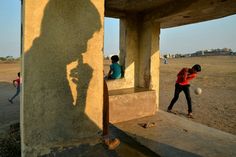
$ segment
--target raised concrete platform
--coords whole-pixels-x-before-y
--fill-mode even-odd
[[[116,124],[117,127],[124,131],[138,142],[143,145],[150,149],[158,154],[163,157],[220,157],[231,157],[236,156],[236,136],[213,128],[208,127],[204,125],[194,122],[187,118],[180,117],[163,111],[158,111],[155,116],[143,118],[126,122]],[[146,129],[140,126],[139,123],[145,123],[148,122],[155,122],[157,126]]]
[[[106,80],[107,85],[109,90],[115,90],[119,89],[132,88],[134,84],[134,80],[132,79],[121,78],[121,79],[110,80]]]
[[[126,88],[128,89],[110,90],[109,93],[109,100],[110,104],[109,109],[109,118],[111,123],[114,123],[126,121],[134,119],[141,118],[147,116],[151,116],[155,114],[156,110],[156,95],[154,90],[149,90],[145,88]]]

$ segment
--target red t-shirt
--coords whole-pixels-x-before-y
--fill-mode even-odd
[[[14,82],[17,82],[17,85],[15,86],[19,86],[20,84],[20,78],[16,78],[18,79],[14,80]]]
[[[188,68],[184,68],[178,73],[176,83],[180,84],[181,85],[187,85],[191,84],[188,82],[197,76],[197,73],[192,71],[193,70]]]

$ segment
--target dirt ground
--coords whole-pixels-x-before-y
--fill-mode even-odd
[[[217,56],[215,57],[197,57],[187,58],[169,59],[168,64],[164,64],[161,60],[160,70],[160,109],[165,111],[173,96],[174,92],[174,88],[177,72],[183,67],[190,67],[194,64],[199,63],[202,67],[202,71],[197,78],[191,81],[191,93],[193,108],[194,119],[189,119],[233,134],[236,134],[236,56]],[[0,63],[0,133],[4,130],[11,124],[19,121],[20,113],[20,102],[19,96],[15,99],[14,104],[10,104],[7,99],[15,93],[15,89],[12,85],[12,80],[16,78],[17,73],[20,69],[20,63],[8,64]],[[179,116],[184,116],[187,112],[187,104],[183,93],[181,93],[179,99],[173,109],[179,112]],[[202,94],[198,96],[193,94],[193,89],[199,86],[202,90]],[[105,61],[105,73],[109,68],[109,62]]]
[[[191,67],[195,64],[200,64],[202,67],[202,72],[200,72],[196,79],[192,80],[190,89],[192,101],[193,115],[195,119],[189,119],[203,124],[215,128],[234,134],[236,134],[236,56],[211,56],[207,57],[198,57],[184,58],[168,59],[168,64],[164,64],[162,59],[160,65],[160,93],[159,102],[160,100],[159,108],[165,112],[171,100],[174,95],[174,90],[176,78],[177,73],[184,67]],[[187,104],[183,91],[180,95],[179,99],[173,108],[173,110],[177,111],[179,116],[186,117],[187,111]],[[104,68],[105,74],[108,74],[110,61],[105,60],[104,64]],[[202,90],[202,94],[198,96],[194,94],[193,90],[199,86]]]
[[[194,118],[192,120],[206,125],[215,128],[234,134],[236,134],[236,56],[214,56],[209,57],[195,57],[187,58],[169,59],[167,64],[163,64],[162,60],[160,67],[160,109],[166,111],[167,108],[174,94],[174,90],[177,72],[183,67],[191,67],[195,64],[200,64],[202,67],[202,72],[200,72],[196,79],[192,80],[190,89],[192,101],[193,112]],[[182,116],[187,113],[187,104],[183,91],[173,109],[179,112],[181,117]],[[200,87],[202,90],[202,94],[198,96],[193,92],[196,87]]]
[[[8,98],[12,97],[15,93],[16,92],[16,88],[12,85],[12,81],[17,78],[17,74],[20,70],[20,63],[1,63],[0,61],[0,134],[4,132],[5,130],[9,128],[9,125],[14,123],[19,122],[20,114],[20,100],[19,96],[16,97],[13,104],[12,104],[8,102]]]

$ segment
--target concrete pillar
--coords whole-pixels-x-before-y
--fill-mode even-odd
[[[104,0],[71,0],[67,1],[63,0],[42,0],[38,1],[32,0],[24,0],[23,9],[23,43],[22,47],[23,53],[23,63],[22,67],[23,75],[23,86],[21,98],[21,118],[22,156],[27,157],[34,157],[49,153],[52,147],[62,147],[66,145],[78,145],[82,143],[93,143],[99,137],[98,132],[100,132],[102,127],[103,91],[103,40]]]
[[[138,24],[137,18],[134,14],[133,16],[128,16],[125,18],[120,19],[120,63],[123,67],[125,70],[125,76],[124,76],[126,84],[125,88],[132,87],[134,87],[135,81],[135,66],[137,59],[139,42],[138,41]]]
[[[160,24],[155,22],[149,21],[145,21],[147,22],[140,22],[139,26],[141,26],[139,30],[139,46],[138,69],[138,77],[138,84],[135,86],[148,88],[156,91],[156,100],[157,108],[158,110],[159,98],[159,82],[160,62],[159,41],[160,28]]]
[[[136,16],[126,16],[126,18],[120,20],[120,55],[121,59],[120,63],[124,66],[125,70],[125,81],[130,83],[134,87],[142,87],[154,90],[156,91],[157,99],[157,105],[159,102],[159,61],[159,44],[160,24],[155,22],[149,21],[143,21],[142,17]],[[131,82],[132,79],[135,82]]]

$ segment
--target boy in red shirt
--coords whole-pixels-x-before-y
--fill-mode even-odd
[[[184,91],[185,96],[186,96],[188,107],[188,117],[192,118],[192,106],[191,102],[190,91],[189,89],[190,85],[189,81],[196,77],[197,76],[197,72],[199,72],[201,71],[201,67],[198,63],[191,68],[184,68],[178,73],[176,82],[175,86],[175,90],[174,97],[171,102],[169,106],[168,107],[167,112],[173,112],[171,111],[176,101],[178,100],[180,92]]]
[[[13,103],[13,99],[18,95],[19,95],[20,91],[20,71],[18,74],[18,78],[14,80],[13,79],[13,84],[15,88],[16,86],[16,92],[14,96],[11,98],[7,100],[12,104]]]

